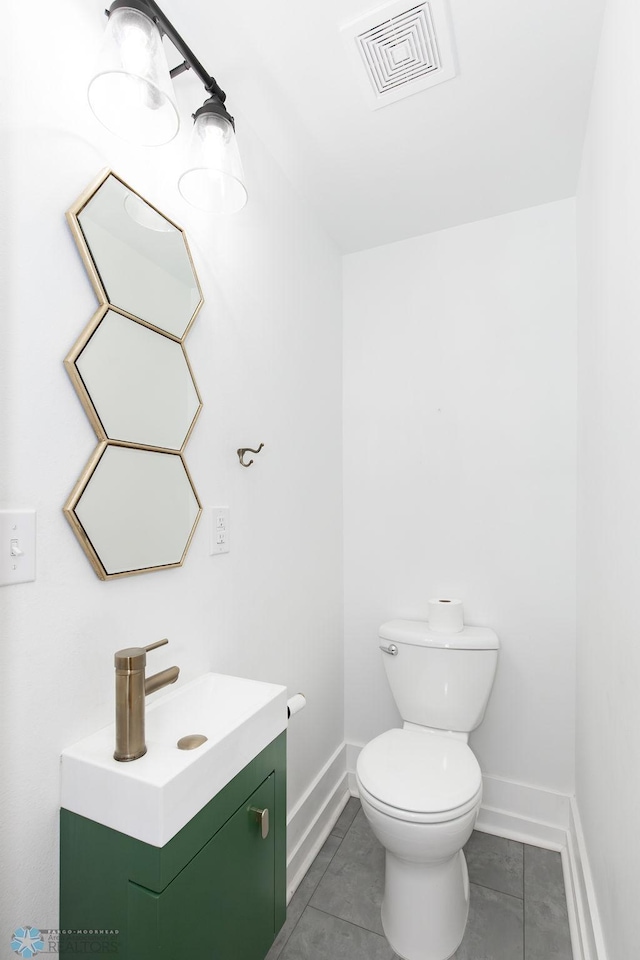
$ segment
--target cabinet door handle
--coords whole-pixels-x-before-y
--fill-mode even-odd
[[[253,815],[260,826],[262,839],[266,839],[269,832],[269,812],[268,808],[261,809],[252,807],[250,811]]]

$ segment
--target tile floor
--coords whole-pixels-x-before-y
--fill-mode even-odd
[[[357,799],[351,798],[330,835],[291,900],[286,922],[265,960],[397,960],[383,933],[379,914],[384,884],[384,851],[371,832]],[[572,955],[560,854],[475,831],[465,849],[471,884],[470,916],[465,936],[454,960],[572,960]]]

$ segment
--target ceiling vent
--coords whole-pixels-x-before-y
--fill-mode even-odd
[[[372,108],[377,109],[454,77],[456,72],[452,33],[446,0],[427,0],[407,7],[407,0],[394,1],[343,27],[341,31],[348,52],[356,67],[365,93]]]

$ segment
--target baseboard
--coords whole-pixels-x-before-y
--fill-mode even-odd
[[[288,903],[331,831],[350,796],[346,771],[346,744],[341,744],[310,785],[288,816],[287,821],[287,899]]]
[[[607,960],[607,954],[587,851],[578,806],[574,796],[570,803],[570,822],[567,834],[567,873],[564,878],[567,882],[567,898],[571,898],[576,927],[576,936],[578,940],[582,960]]]
[[[483,802],[476,826],[479,831],[561,852],[574,960],[607,960],[606,952],[579,814],[575,798],[497,777],[483,776]],[[363,745],[348,743],[346,747],[347,773],[350,794],[358,796],[355,772],[357,757]]]
[[[349,789],[352,796],[358,796],[358,790],[355,775],[356,765],[358,756],[364,745],[350,743],[346,743],[346,758]]]
[[[554,850],[561,851],[567,844],[567,832],[570,820],[570,797],[547,790],[498,777],[483,776],[483,800],[476,827],[480,831]]]

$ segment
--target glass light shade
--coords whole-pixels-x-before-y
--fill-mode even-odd
[[[163,144],[174,138],[179,128],[179,116],[175,102],[172,83],[160,33],[155,23],[141,11],[127,7],[120,7],[113,11],[109,18],[100,55],[98,72],[89,85],[88,97],[91,108],[100,122],[113,133],[127,140],[147,145]]]
[[[212,112],[205,112],[196,117],[191,138],[187,169],[180,177],[178,185],[181,195],[193,206],[211,213],[228,214],[237,212],[245,205],[247,198],[243,172],[233,125],[224,117]]]

